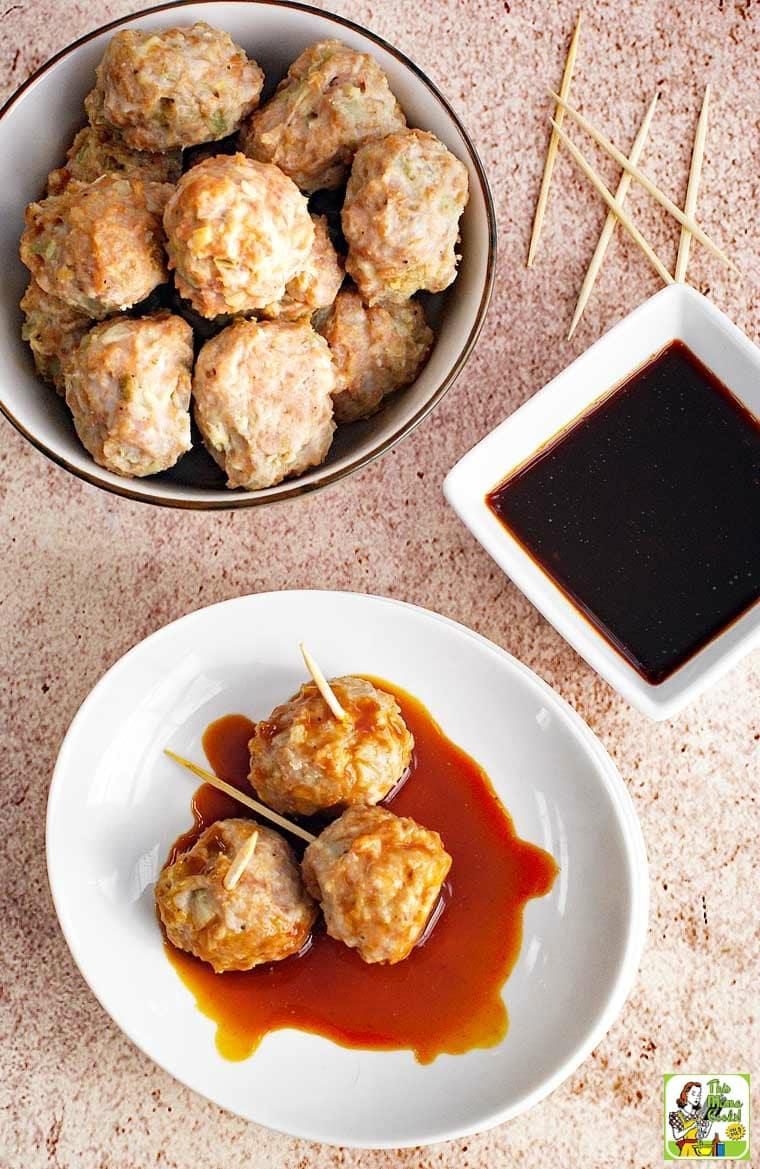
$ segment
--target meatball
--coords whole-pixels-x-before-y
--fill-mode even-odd
[[[168,151],[222,138],[236,130],[244,117],[257,107],[263,83],[263,72],[227,34],[204,23],[152,33],[125,28],[113,37],[97,70],[97,84],[84,103],[92,125],[106,125],[119,130],[128,146],[142,151]]]
[[[72,413],[78,437],[97,463],[118,475],[140,477],[167,470],[191,447],[189,410],[193,354],[192,329],[180,318],[165,311],[142,318],[114,318],[91,328],[65,366],[66,401]]]
[[[271,319],[298,320],[309,317],[316,311],[329,308],[334,302],[344,278],[343,262],[332,244],[326,216],[312,216],[315,234],[313,245],[304,269],[289,281],[282,299],[259,310],[260,315]]]
[[[340,186],[345,179],[356,151],[364,142],[406,127],[405,117],[389,87],[385,74],[373,59],[334,40],[326,40],[310,46],[294,62],[271,100],[251,117],[241,131],[241,148],[253,158],[276,164],[306,192]]]
[[[93,322],[91,318],[77,308],[44,291],[36,281],[32,279],[20,303],[25,319],[22,329],[22,338],[29,343],[38,373],[47,381],[52,383],[60,394],[64,392],[64,366]]]
[[[333,396],[335,419],[338,424],[350,422],[370,416],[380,408],[385,396],[413,382],[429,354],[435,336],[427,325],[421,305],[411,300],[396,304],[364,306],[356,290],[348,289],[340,292],[326,319],[319,326],[319,331],[327,340],[337,372],[336,391]]]
[[[208,451],[227,474],[227,487],[260,490],[322,463],[330,447],[334,428],[331,396],[336,380],[327,345],[307,324],[238,320],[206,343],[199,354],[193,382],[194,416]]]
[[[278,961],[298,952],[307,940],[318,910],[302,883],[297,861],[289,843],[278,833],[246,819],[233,818],[216,822],[204,831],[192,847],[163,869],[155,888],[158,912],[171,944],[211,964],[217,973],[232,970],[248,970],[263,963]]]
[[[366,144],[356,153],[342,213],[343,230],[349,249],[345,268],[355,281],[364,300],[370,305],[384,301],[405,301],[420,289],[439,293],[453,282],[457,273],[458,222],[468,199],[468,177],[466,168],[433,134],[415,129]]]
[[[301,868],[307,889],[321,904],[329,935],[357,950],[364,962],[394,964],[406,958],[423,933],[452,862],[438,833],[423,827],[410,818],[402,818],[380,807],[355,806],[348,809],[307,846]]]
[[[314,683],[306,683],[291,700],[275,709],[267,720],[258,723],[249,745],[251,760],[249,780],[261,799],[280,813],[305,815],[353,804],[374,804],[383,799],[399,781],[410,764],[414,740],[406,726],[395,698],[361,677],[345,676],[329,682],[348,717],[340,721],[334,716]]]
[[[141,179],[147,182],[176,183],[182,171],[182,160],[181,151],[175,150],[162,154],[131,149],[117,132],[104,127],[88,126],[79,131],[67,153],[66,164],[48,176],[47,194],[59,194],[72,179],[90,184],[106,173],[117,173],[127,177]]]
[[[288,282],[306,266],[314,241],[314,229],[306,200],[294,185],[277,167],[259,163],[240,154],[216,156],[195,166],[183,175],[166,207],[164,222],[168,240],[169,266],[176,270],[176,288],[203,315],[211,318],[226,312],[248,312],[282,299]]]
[[[60,195],[52,195],[27,207],[25,229],[21,237],[20,252],[21,258],[43,290],[79,308],[93,318],[100,319],[118,310],[129,307],[146,298],[155,287],[167,279],[161,221],[163,205],[172,190],[170,186],[107,174],[90,185],[72,180]]]

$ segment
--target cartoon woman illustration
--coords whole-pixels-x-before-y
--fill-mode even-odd
[[[706,1109],[701,1110],[702,1086],[700,1082],[688,1081],[684,1086],[676,1102],[677,1110],[669,1114],[669,1121],[674,1138],[680,1150],[679,1154],[681,1158],[699,1156],[696,1145],[707,1137],[713,1122],[706,1120]]]

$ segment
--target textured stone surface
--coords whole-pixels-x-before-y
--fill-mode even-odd
[[[491,0],[336,0],[334,7],[395,41],[442,87],[466,120],[490,174],[499,217],[500,257],[495,298],[478,349],[456,387],[419,431],[380,463],[326,494],[270,510],[206,515],[155,510],[100,493],[49,464],[4,422],[0,426],[2,531],[3,711],[2,792],[5,826],[0,842],[4,971],[0,985],[0,1166],[111,1169],[155,1165],[186,1169],[242,1162],[253,1169],[345,1166],[477,1169],[498,1165],[643,1167],[660,1163],[661,1075],[672,1069],[756,1070],[758,817],[760,659],[755,654],[675,721],[654,726],[632,711],[563,642],[472,540],[442,501],[440,482],[457,457],[658,285],[656,278],[625,239],[616,237],[595,295],[572,344],[564,341],[579,283],[605,213],[568,161],[561,157],[537,266],[527,273],[524,262],[546,137],[543,80],[557,84],[574,15],[574,4]],[[503,645],[558,689],[593,727],[622,770],[641,818],[650,858],[652,902],[649,940],[635,989],[622,1015],[589,1060],[551,1097],[511,1124],[469,1140],[412,1152],[356,1154],[287,1139],[227,1115],[169,1079],[124,1039],[90,994],[69,956],[54,916],[44,867],[44,814],[48,781],[60,741],[77,707],[104,670],[139,639],[187,610],[241,593],[300,586],[351,589],[396,595],[459,619]],[[621,145],[630,142],[651,92],[663,94],[644,159],[649,172],[680,200],[685,190],[690,140],[706,80],[714,85],[712,126],[700,200],[700,217],[743,266],[738,278],[696,247],[690,276],[756,340],[760,326],[760,262],[757,244],[760,6],[750,0],[640,1],[627,5],[601,0],[587,9],[574,92]],[[2,7],[0,81],[4,96],[61,46],[103,21],[138,9],[124,0],[23,0]],[[645,232],[667,260],[674,258],[678,231],[639,192],[630,199]]]

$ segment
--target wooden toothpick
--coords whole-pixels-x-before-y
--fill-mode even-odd
[[[690,217],[695,216],[697,197],[701,176],[708,123],[708,110],[710,94],[710,84],[705,89],[702,106],[695,134],[684,211]],[[675,281],[685,283],[692,233],[686,226],[682,225],[675,271]]]
[[[206,782],[271,822],[291,833],[309,842],[317,838],[311,833],[277,813],[265,805],[241,792],[236,788],[218,777],[213,773],[182,757],[169,749],[165,749],[165,754]]]
[[[595,250],[588,267],[582,284],[568,336],[568,341],[572,338],[590,297],[595,282],[603,263],[606,252],[618,221],[616,213],[610,208]],[[631,162],[637,163],[646,141],[658,98],[655,94],[646,112],[633,144],[629,157]],[[624,202],[633,177],[624,169],[615,193],[615,198],[621,206]]]
[[[255,851],[258,839],[258,832],[254,831],[237,852],[223,880],[223,887],[230,892],[234,889],[252,858]]]
[[[598,175],[565,133],[555,125],[561,141],[570,153],[574,160],[614,213],[664,281],[671,285],[674,281],[671,275],[620,204],[614,197]]]
[[[559,143],[558,135],[553,131],[549,139],[540,189],[535,212],[527,262],[528,269],[533,266],[538,246],[548,199],[554,165]],[[582,12],[579,10],[575,27],[568,50],[559,93],[566,99],[570,89],[579,39]],[[564,112],[560,105],[555,110],[555,117],[558,125],[562,124]]]
[[[687,227],[693,236],[734,271],[738,271],[737,267],[723,251],[713,241],[695,221],[691,216],[685,213],[655,185],[651,179],[627,158],[610,140],[576,109],[561,97],[549,89],[549,93],[557,102],[576,122],[587,133],[682,225]]]
[[[347,713],[340,703],[319,666],[302,641],[299,646],[308,670],[319,691],[333,714],[338,720],[342,721],[346,719]]]

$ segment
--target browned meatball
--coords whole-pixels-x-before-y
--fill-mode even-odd
[[[275,163],[306,192],[338,187],[344,181],[355,152],[362,143],[405,127],[406,121],[381,68],[372,58],[333,39],[310,45],[291,66],[272,99],[252,116],[241,132],[241,149],[257,160]]]
[[[194,416],[208,451],[226,473],[228,488],[243,487],[251,491],[267,488],[322,463],[328,452],[335,429],[331,396],[336,379],[327,344],[307,323],[238,320],[205,343],[198,357],[193,382]]]
[[[215,971],[248,970],[260,964],[277,961],[297,953],[306,943],[318,910],[304,887],[293,850],[281,835],[250,820],[233,818],[216,822],[203,832],[194,845],[163,870],[155,889],[157,908],[171,944],[211,964]]]
[[[283,298],[258,310],[261,316],[276,320],[298,321],[310,317],[316,312],[329,308],[335,300],[344,278],[343,263],[331,241],[325,216],[312,216],[315,234],[313,244],[305,267],[288,282]]]
[[[89,185],[72,179],[60,195],[52,195],[27,207],[25,229],[21,237],[20,252],[21,258],[43,290],[99,319],[140,302],[167,278],[161,217],[166,199],[173,189],[170,185],[107,174]]]
[[[210,318],[229,312],[248,312],[278,300],[285,294],[286,286],[308,263],[315,232],[306,201],[294,184],[275,166],[256,162],[239,153],[212,157],[192,167],[183,175],[167,205],[164,218],[170,267],[176,270],[176,285],[181,295],[190,300],[197,311]]]
[[[59,393],[64,394],[64,367],[93,322],[89,316],[77,308],[44,291],[36,281],[32,279],[20,303],[25,319],[22,329],[22,338],[28,342],[33,354],[36,367],[40,375],[55,386]]]
[[[114,317],[91,328],[66,363],[64,369],[66,397],[80,440],[98,464],[115,473],[128,477],[152,475],[172,467],[191,446],[190,415],[189,411],[193,354],[192,332],[185,320],[164,311],[138,319]]]
[[[243,118],[257,106],[263,82],[263,72],[227,34],[202,23],[150,33],[137,29],[123,29],[110,40],[98,69],[96,86],[84,103],[92,125],[107,125],[118,129],[129,146],[142,151],[166,151],[222,138],[236,130]]]
[[[414,129],[366,143],[355,156],[342,213],[343,230],[349,249],[345,266],[367,304],[406,300],[420,289],[438,293],[450,285],[457,276],[458,223],[468,200],[468,175],[465,166],[431,133]]]
[[[401,818],[382,808],[359,806],[349,808],[307,847],[301,866],[307,889],[321,904],[329,935],[357,950],[364,962],[394,964],[406,958],[422,934],[452,862],[438,833],[423,827],[410,818]]]
[[[250,782],[262,800],[275,809],[286,814],[310,815],[319,811],[358,803],[373,804],[383,799],[400,780],[410,763],[414,740],[406,726],[395,698],[363,678],[348,675],[329,682],[347,715],[343,721],[334,717],[314,683],[305,684],[290,701],[274,709],[269,719],[258,723],[249,745],[251,756]]]
[[[414,300],[384,305],[365,306],[356,290],[347,289],[339,293],[325,320],[317,328],[328,343],[337,372],[336,389],[333,395],[335,418],[338,425],[371,416],[380,409],[386,396],[413,382],[428,357],[434,337],[426,322],[422,306]]]
[[[116,173],[148,182],[175,183],[180,176],[182,168],[182,157],[180,149],[161,153],[134,150],[127,146],[119,133],[106,127],[87,126],[78,132],[69,148],[64,166],[54,171],[48,177],[47,194],[59,194],[72,179],[90,184],[106,173]]]

